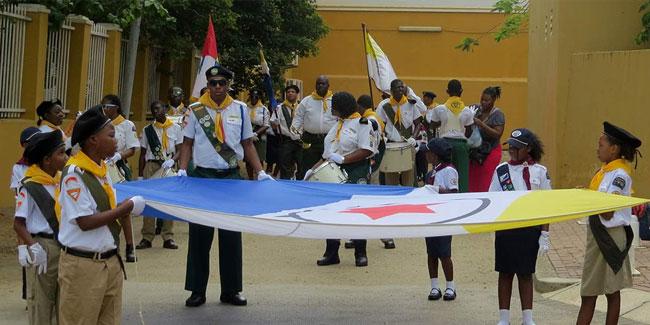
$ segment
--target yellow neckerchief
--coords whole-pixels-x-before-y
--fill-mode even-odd
[[[39,184],[51,186],[55,186],[54,201],[55,199],[55,210],[57,219],[60,223],[60,206],[58,198],[60,191],[60,185],[61,173],[57,171],[56,176],[53,177],[42,170],[38,164],[34,164],[28,168],[24,176],[27,178],[26,182],[34,182]]]
[[[114,190],[112,186],[108,182],[106,179],[107,171],[108,173],[107,167],[103,160],[101,162],[101,166],[98,165],[81,150],[80,150],[68,160],[66,166],[74,165],[87,172],[91,173],[95,176],[103,180],[102,185],[109,199],[110,204],[110,208],[113,209],[116,207],[116,200]]]
[[[365,118],[367,118],[371,116],[374,116],[379,124],[383,133],[385,126],[384,122],[380,119],[372,108],[369,108],[364,111],[363,116]]]
[[[116,126],[120,124],[126,120],[122,115],[118,114],[118,116],[114,119],[111,122],[112,125]]]
[[[158,128],[163,130],[162,135],[162,148],[164,153],[166,153],[168,137],[167,139],[167,132],[166,130],[174,125],[173,121],[172,123],[168,118],[166,118],[164,123],[161,123],[156,121],[153,123],[154,127]]]
[[[631,171],[624,159],[620,158],[607,163],[602,165],[601,169],[594,175],[590,183],[589,189],[593,190],[598,191],[599,187],[605,176],[605,172],[609,172],[618,169],[623,169],[629,176],[631,173]],[[632,194],[634,192],[631,190]]]
[[[323,113],[327,113],[326,112],[328,108],[327,104],[326,99],[331,97],[332,96],[332,92],[328,90],[327,94],[323,97],[319,96],[316,91],[313,91],[311,94],[312,98],[316,100],[322,100],[323,106]]]
[[[431,104],[426,106],[427,110],[421,115],[424,117],[425,117],[428,111],[432,109],[433,109],[439,105],[439,104],[434,102]]]
[[[452,97],[451,97],[446,101],[444,105],[455,115],[458,116],[465,106],[464,103],[460,97],[454,96]]]
[[[223,124],[221,116],[221,111],[229,106],[233,102],[233,98],[229,95],[227,95],[223,102],[219,106],[211,99],[209,91],[206,91],[203,96],[200,97],[199,100],[204,106],[214,110],[216,110],[215,129],[215,136],[221,143],[225,143],[225,131],[223,128]]]
[[[259,99],[257,103],[251,109],[250,116],[251,124],[255,116],[256,110],[258,107],[262,107],[263,106],[261,101]]]
[[[295,108],[296,108],[298,104],[297,100],[296,103],[292,104],[287,100],[285,98],[285,101],[281,104],[290,108],[291,109],[291,113],[292,119],[295,115]]]
[[[54,130],[60,130],[62,134],[62,139],[64,143],[67,139],[67,138],[64,131],[62,130],[60,126],[57,126],[46,120],[41,120],[41,124],[47,125],[48,126]]]
[[[396,110],[394,119],[393,123],[396,127],[400,122],[401,124],[401,105],[403,105],[407,100],[406,96],[402,96],[399,102],[397,102],[393,96],[394,95],[391,95],[389,101],[390,105],[393,106],[397,106],[397,110]]]
[[[181,111],[184,107],[184,105],[181,101],[181,104],[175,109],[170,103],[170,109],[168,113],[168,115],[172,115],[173,116],[181,113]]]
[[[340,133],[342,129],[342,127],[345,121],[348,120],[358,118],[362,117],[361,116],[358,112],[356,112],[346,117],[348,118],[339,118],[338,121],[339,125],[338,123],[337,131],[335,139],[332,139],[331,142],[336,142],[340,141]]]

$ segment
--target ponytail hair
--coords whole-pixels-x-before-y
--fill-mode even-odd
[[[537,135],[533,133],[533,140],[531,144],[531,149],[529,153],[530,157],[536,162],[538,163],[542,160],[541,159],[544,154],[544,146],[542,142],[538,137]]]
[[[501,87],[499,86],[496,86],[492,87],[487,87],[483,92],[484,95],[489,95],[495,100],[499,99],[501,95]]]
[[[639,154],[638,150],[631,145],[623,142],[605,133],[607,139],[610,144],[619,146],[620,156],[627,161],[631,163],[637,161],[637,154]],[[636,162],[635,167],[636,169]]]

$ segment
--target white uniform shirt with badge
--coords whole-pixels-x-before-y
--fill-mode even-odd
[[[431,175],[435,176],[433,185],[439,186],[440,189],[449,190],[458,190],[458,173],[454,167],[450,166],[447,166],[438,171],[435,171],[435,167]]]
[[[20,181],[23,179],[26,172],[29,167],[29,166],[21,164],[14,164],[14,165],[12,169],[12,174],[10,182],[10,189],[11,189],[15,192],[20,186]]]
[[[113,237],[107,225],[95,229],[84,231],[80,229],[77,223],[77,218],[89,216],[99,212],[97,205],[88,189],[75,169],[75,165],[66,166],[68,174],[62,179],[59,200],[61,207],[61,217],[59,235],[59,242],[64,246],[86,251],[102,253],[116,248]],[[100,184],[113,184],[108,173],[103,179],[97,178]]]
[[[279,126],[281,135],[289,137],[293,140],[299,140],[301,135],[291,132],[283,113],[282,104],[279,104],[275,112],[271,115],[270,121],[275,124],[276,122]],[[291,108],[287,107],[288,114],[291,114]]]
[[[269,122],[270,120],[270,115],[268,109],[264,106],[260,106],[255,108],[251,107],[247,107],[247,113],[249,114],[249,118],[252,110],[255,109],[255,113],[252,120],[251,119],[252,124],[258,126],[262,127],[266,126],[270,126]]]
[[[53,234],[53,231],[34,199],[27,190],[23,186],[18,195],[16,205],[15,217],[25,218],[27,231],[32,234],[43,233]],[[47,192],[53,197],[55,192],[55,185],[43,185]]]
[[[372,133],[372,126],[366,122],[366,124],[360,123],[360,118],[344,120],[340,135],[340,141],[335,141],[338,125],[338,123],[331,128],[324,140],[324,147],[323,158],[327,159],[330,153],[337,153],[343,156],[347,155],[359,149],[364,149],[373,152]]]
[[[465,127],[474,124],[473,116],[470,110],[467,106],[456,116],[443,104],[437,106],[433,109],[427,111],[426,116],[427,122],[441,122],[440,131],[440,137],[444,138],[463,139],[467,139],[465,135]],[[450,117],[458,120],[458,125],[448,125]]]
[[[606,172],[602,181],[599,186],[598,192],[601,192],[620,195],[631,196],[632,178],[622,169],[616,169],[612,171]],[[611,228],[619,226],[626,226],[630,225],[631,217],[631,208],[626,208],[624,209],[616,210],[611,219],[606,220],[600,216],[599,217],[603,225],[608,228]]]
[[[180,125],[174,124],[173,126],[167,129],[167,149],[166,151],[167,155],[167,159],[171,159],[175,153],[175,146],[183,143],[183,137]],[[144,128],[140,137],[140,147],[146,149],[145,160],[147,161],[156,159],[149,145],[147,137]],[[161,145],[161,151],[162,149],[162,137],[163,129],[152,126],[155,132]]]
[[[390,120],[384,109],[385,104],[389,103],[390,99],[388,98],[379,103],[376,113],[385,123],[385,134],[389,141],[394,142],[404,142],[401,135],[398,130],[394,125],[394,120]],[[418,104],[422,102],[420,101],[413,104],[406,102],[400,106],[401,116],[401,122],[404,128],[413,128],[415,120],[421,116],[421,109]],[[397,106],[392,106],[394,112],[397,113]],[[423,107],[426,111],[426,106]]]
[[[314,134],[326,134],[331,129],[332,125],[336,125],[337,118],[331,114],[331,96],[325,99],[327,105],[327,109],[325,113],[323,113],[323,101],[314,99],[311,95],[304,98],[299,104],[292,122],[292,127],[301,132],[308,132]]]
[[[129,120],[125,120],[118,125],[114,125],[115,131],[115,137],[117,140],[117,152],[121,152],[127,149],[140,147],[140,143],[137,136],[135,124]]]
[[[526,163],[518,165],[511,165],[506,162],[504,162],[497,167],[497,169],[504,164],[508,164],[509,172],[513,186],[515,191],[524,191],[528,190],[523,176],[523,172],[526,165],[529,169],[531,190],[551,190],[551,184],[546,167],[540,164],[528,165]],[[498,178],[497,170],[494,171],[489,190],[490,192],[499,191],[503,191],[503,189]]]
[[[375,155],[379,153],[379,145],[381,140],[382,134],[382,132],[381,125],[376,117],[372,115],[371,115],[367,117],[372,130],[372,135],[371,142],[373,146],[373,154],[376,154]],[[376,123],[377,130],[374,129],[373,122]]]
[[[253,136],[252,126],[249,117],[246,104],[240,101],[233,100],[233,102],[221,111],[226,144],[234,150],[239,160],[243,159],[244,153],[241,141],[245,140]],[[187,126],[182,130],[183,136],[194,140],[192,154],[194,164],[197,166],[222,170],[231,168],[228,163],[217,152],[212,144],[204,132],[202,127],[196,118],[194,111],[190,109],[191,112],[186,120]],[[217,111],[208,107],[204,107],[214,123],[216,117]],[[197,102],[189,106],[193,107],[201,103]]]

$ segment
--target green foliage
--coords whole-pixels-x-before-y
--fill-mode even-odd
[[[502,13],[507,16],[503,21],[488,31],[489,33],[496,28],[499,27],[497,31],[492,34],[493,39],[498,42],[511,37],[518,35],[521,31],[526,29],[529,21],[529,0],[498,0],[493,6],[492,12]],[[465,51],[473,51],[473,46],[479,45],[479,39],[483,36],[481,36],[476,39],[466,36],[456,48]]]
[[[635,38],[636,43],[640,45],[641,44],[650,41],[650,0],[648,0],[640,6],[639,12],[646,12],[642,15],[641,22],[642,26],[642,30],[639,32]]]
[[[473,51],[472,46],[476,46],[480,45],[478,40],[471,37],[465,37],[461,42],[461,43],[454,48],[459,49],[463,51]]]

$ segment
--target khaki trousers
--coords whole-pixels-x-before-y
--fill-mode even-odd
[[[144,216],[143,219],[143,224],[141,230],[142,238],[148,241],[152,242],[155,236],[155,218]],[[163,224],[161,233],[163,240],[173,239],[173,220],[163,219]],[[149,179],[161,166],[158,162],[152,161],[147,161],[144,168],[143,173],[143,179]]]
[[[397,173],[385,173],[385,181],[386,185],[399,185],[400,179],[402,186],[413,187],[414,183],[414,169]]]
[[[122,292],[123,275],[118,257],[114,256],[106,260],[97,260],[70,255],[62,251],[60,257],[58,278],[60,289],[59,320],[61,325],[74,324],[100,324],[104,325],[113,324],[121,324]]]
[[[29,317],[29,324],[54,324],[58,322],[58,317],[57,313],[59,298],[59,289],[57,279],[58,275],[60,248],[54,239],[48,239],[40,237],[34,237],[34,240],[40,244],[47,253],[47,272],[43,274],[37,274],[38,267],[34,266],[27,268],[27,301]]]

